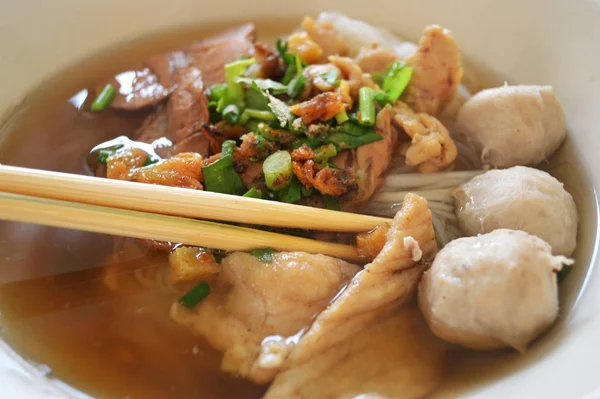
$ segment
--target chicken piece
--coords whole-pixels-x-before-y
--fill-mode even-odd
[[[344,285],[358,272],[359,267],[330,257],[299,252],[280,252],[274,254],[272,262],[266,263],[247,253],[234,253],[225,258],[211,294],[191,311],[175,303],[170,312],[175,321],[187,327],[204,338],[215,348],[224,352],[222,368],[226,371],[248,378],[257,383],[266,383],[273,378],[272,368],[262,368],[267,360],[263,359],[263,364],[256,363],[263,340],[270,335],[288,336],[296,333],[310,322],[314,315],[323,310]]]
[[[403,311],[398,312],[413,296],[421,276],[434,256],[437,249],[430,211],[424,198],[410,193],[405,196],[401,210],[395,215],[387,235],[387,242],[375,260],[355,275],[347,286],[326,309],[319,314],[304,334],[299,337],[271,337],[263,342],[258,364],[280,371],[267,394],[267,398],[295,398],[320,397],[319,389],[335,390],[335,395],[331,394],[323,397],[353,397],[352,393],[365,393],[372,389],[374,381],[363,377],[376,371],[368,360],[375,358],[382,359],[388,355],[386,340],[374,340],[372,336],[388,336],[386,322],[378,324],[391,317],[393,321],[388,321],[394,325],[395,318],[402,317]],[[381,371],[413,369],[413,362],[402,363],[407,359],[392,357],[385,362],[395,362],[396,367],[376,368],[386,383],[386,389],[397,389],[397,383],[410,381],[411,375],[396,379],[407,371],[387,375]],[[425,342],[418,345],[417,352],[431,350]],[[347,361],[357,368],[347,367]],[[399,344],[398,348],[406,347],[406,343]],[[397,321],[407,327],[406,321]],[[326,387],[334,379],[336,383]]]
[[[316,21],[309,17],[305,17],[302,23],[302,28],[310,37],[322,50],[320,62],[322,63],[326,62],[327,58],[332,55],[338,55],[343,56],[347,55],[349,50],[348,45],[344,39],[337,33],[330,22],[324,21]]]
[[[357,99],[359,89],[362,87],[369,87],[377,90],[377,86],[374,82],[370,74],[363,73],[362,69],[349,57],[332,56],[328,58],[330,62],[341,70],[343,78],[348,81],[350,91],[350,95],[353,99]]]
[[[288,369],[310,360],[312,356],[342,342],[351,337],[382,316],[404,304],[413,296],[422,273],[437,250],[431,214],[425,199],[417,195],[410,193],[405,196],[401,210],[397,213],[387,234],[387,243],[375,259],[356,275],[345,289],[315,320],[306,333],[302,337],[290,355]]]
[[[106,163],[107,165],[107,178],[121,180],[129,180],[131,170],[143,166],[148,158],[148,154],[143,150],[136,148],[126,148],[126,149],[118,151],[107,157]]]
[[[337,87],[333,84],[334,83],[324,79],[324,76],[331,75],[338,76],[334,79],[341,79],[342,75],[340,70],[334,64],[317,64],[313,65],[310,65],[305,68],[303,72],[304,77],[306,77],[313,90],[314,94],[318,94],[324,92],[334,91]]]
[[[128,180],[136,182],[188,188],[202,190],[202,183],[203,180],[201,168],[207,164],[200,155],[195,153],[181,153],[169,159],[161,161],[151,166],[143,167],[132,169]]]
[[[381,251],[385,245],[390,226],[387,223],[376,227],[369,232],[361,233],[356,236],[356,244],[359,255],[363,256],[371,262]]]
[[[326,121],[334,117],[338,113],[346,109],[341,95],[333,92],[327,92],[318,95],[307,101],[290,106],[290,112],[293,114],[301,117],[304,124],[308,125],[316,121]]]
[[[383,140],[364,145],[354,150],[349,150],[343,151],[333,159],[333,163],[342,168],[348,168],[357,176],[359,185],[356,194],[342,205],[343,209],[347,210],[351,210],[364,205],[379,187],[382,182],[383,175],[391,163],[392,155],[395,151],[398,137],[398,131],[394,128],[393,123],[394,112],[391,107],[387,106],[378,113],[376,121],[376,133],[383,135]]]
[[[405,60],[406,64],[413,67],[413,74],[409,84],[403,96],[404,101],[417,112],[423,112],[434,116],[439,114],[447,104],[451,102],[455,96],[462,77],[461,57],[459,48],[448,30],[436,25],[432,25],[426,28],[416,51]]]
[[[425,113],[415,113],[405,104],[399,101],[394,106],[395,115],[394,119],[398,126],[411,138],[411,142],[405,154],[405,163],[408,165],[419,165],[419,170],[424,173],[431,173],[445,168],[452,164],[457,156],[457,148],[445,126],[434,117]]]
[[[293,54],[297,54],[304,63],[311,64],[315,64],[320,62],[323,52],[322,48],[318,44],[314,42],[306,32],[297,32],[290,35],[287,42],[288,44],[288,51]]]
[[[204,248],[194,247],[179,247],[169,254],[170,280],[174,283],[192,281],[196,281],[207,278],[219,272],[220,268],[211,251]]]
[[[392,316],[378,323],[369,326],[340,345],[330,347],[322,352],[315,354],[311,361],[283,372],[277,376],[265,395],[265,399],[336,398],[374,398],[416,399],[425,397],[437,387],[443,375],[445,355],[444,344],[432,334],[414,305],[408,305]]]
[[[371,74],[375,72],[381,73],[386,71],[391,64],[399,58],[397,53],[386,47],[375,46],[371,48],[362,48],[355,60],[356,64],[361,68],[363,72]]]

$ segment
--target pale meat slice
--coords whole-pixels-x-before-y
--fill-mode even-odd
[[[357,64],[362,70],[363,72],[371,74],[375,72],[381,73],[386,71],[389,66],[395,61],[399,59],[397,54],[389,48],[385,47],[375,46],[371,48],[362,48],[355,60]]]
[[[406,64],[413,67],[413,74],[410,82],[403,96],[406,103],[417,112],[423,112],[434,116],[440,113],[448,103],[452,102],[462,78],[461,56],[457,43],[448,30],[436,25],[427,27],[419,43],[418,49],[411,55],[405,59]]]
[[[302,23],[302,28],[308,35],[321,49],[320,60],[321,63],[326,62],[328,57],[332,55],[337,55],[344,56],[348,54],[349,48],[346,42],[338,33],[330,22],[326,21],[315,21],[313,18],[305,17]]]
[[[359,267],[331,257],[297,252],[280,252],[273,255],[272,262],[266,263],[247,253],[234,253],[223,260],[217,280],[211,285],[213,293],[191,311],[177,304],[172,307],[171,314],[174,320],[206,339],[216,349],[224,352],[222,367],[225,371],[250,379],[257,383],[266,383],[272,379],[276,370],[261,367],[257,360],[263,339],[272,335],[285,336],[294,334],[309,324],[313,317],[324,309],[331,300],[359,269]]]
[[[458,154],[457,148],[447,129],[441,122],[431,115],[424,113],[416,113],[407,105],[398,100],[394,107],[395,116],[394,117],[395,122],[403,132],[409,136],[411,140],[402,150],[405,154],[405,164],[413,166],[418,165],[421,172],[425,173],[429,173],[438,171],[448,167],[454,162]]]
[[[387,106],[378,113],[376,121],[376,133],[383,135],[383,140],[378,141],[361,146],[358,149],[343,151],[333,159],[333,163],[342,168],[349,168],[358,178],[358,189],[356,193],[349,202],[342,203],[344,210],[351,210],[364,205],[381,185],[383,175],[388,168],[391,162],[392,156],[396,148],[398,139],[398,131],[393,125],[394,118],[395,114],[391,107]]]
[[[375,366],[357,360],[352,378],[345,377],[346,385],[336,382],[334,396],[311,395],[327,384],[319,382],[325,367],[345,362],[355,354],[362,360],[375,357],[374,348],[367,349],[363,352],[356,347],[361,340],[357,335],[369,335],[369,330],[384,319],[397,317],[398,309],[413,297],[421,275],[433,257],[437,249],[430,211],[426,199],[410,193],[405,196],[401,210],[397,213],[387,234],[387,242],[377,257],[353,278],[344,290],[316,319],[296,344],[289,340],[280,340],[282,345],[263,348],[262,357],[273,356],[273,352],[282,353],[290,352],[286,360],[280,360],[279,366],[283,365],[283,370],[276,378],[266,397],[312,398],[317,397],[345,397],[353,392],[367,393],[371,387],[370,382],[362,375]],[[402,358],[391,358],[397,367],[410,367],[400,365],[410,360]],[[392,372],[386,384],[398,387]],[[336,366],[348,373],[343,366]],[[385,356],[385,350],[379,356]]]
[[[415,305],[407,305],[397,313],[378,323],[367,326],[359,334],[355,334],[341,345],[333,346],[317,354],[309,361],[278,375],[265,395],[265,399],[277,399],[364,398],[415,399],[424,397],[437,387],[443,375],[445,359],[445,345],[431,333]]]

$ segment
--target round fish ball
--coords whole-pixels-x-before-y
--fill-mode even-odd
[[[460,229],[464,235],[469,236],[485,233],[501,228],[525,231],[542,239],[551,245],[554,254],[570,256],[576,248],[578,217],[576,206],[572,196],[564,189],[563,184],[546,172],[528,167],[518,166],[502,170],[491,170],[458,187],[454,192],[456,211]]]
[[[466,141],[480,153],[482,164],[500,168],[504,168],[519,165],[536,165],[546,159],[556,151],[566,136],[566,124],[564,112],[551,86],[520,86],[506,86],[484,90],[476,94],[463,105],[458,114],[455,128],[458,135],[463,136]]]
[[[488,234],[454,240],[443,248],[437,255],[430,269],[424,274],[419,286],[418,300],[420,308],[431,330],[440,338],[452,343],[475,349],[491,349],[511,347],[523,352],[529,343],[549,327],[558,315],[558,294],[556,272],[569,260],[561,256],[553,256],[549,245],[539,238],[521,231],[501,229]]]

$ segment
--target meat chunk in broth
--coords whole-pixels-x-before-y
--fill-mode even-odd
[[[441,112],[446,105],[451,102],[457,92],[462,76],[461,58],[458,46],[448,30],[436,25],[426,27],[424,34],[420,40],[418,49],[404,61],[414,69],[411,80],[403,97],[408,105],[417,112],[423,112],[434,116]]]
[[[431,333],[414,305],[407,305],[397,313],[377,323],[369,325],[340,345],[330,347],[322,352],[315,354],[311,361],[298,367],[285,371],[277,377],[265,395],[265,399],[336,398],[358,398],[363,396],[371,398],[415,399],[424,397],[435,389],[441,380],[444,367],[445,355],[444,344]]]
[[[362,48],[355,61],[362,70],[363,72],[371,74],[375,72],[385,72],[390,65],[400,57],[390,48],[377,46],[372,48]]]
[[[373,372],[371,363],[367,360],[377,355],[372,351],[385,350],[378,356],[385,356],[386,344],[376,345],[371,341],[364,349],[359,349],[363,339],[357,336],[369,336],[368,331],[373,328],[384,337],[389,335],[386,324],[404,323],[394,318],[402,316],[402,312],[398,315],[398,309],[413,297],[421,275],[437,250],[437,246],[429,209],[425,199],[414,194],[407,194],[402,207],[395,217],[387,235],[387,241],[379,255],[352,279],[348,286],[324,311],[319,314],[308,330],[295,345],[288,340],[285,345],[292,346],[289,356],[283,363],[283,370],[276,378],[266,397],[329,397],[309,394],[333,388],[337,398],[354,393],[365,393],[385,387],[391,392],[403,392],[398,384],[407,382],[407,378],[397,379],[393,372],[386,374],[389,378],[380,387],[374,386],[363,377]],[[334,367],[334,373],[347,373],[343,379],[349,383],[326,388],[327,380],[321,376],[330,367]],[[389,369],[404,370],[412,366],[405,357],[387,359],[395,365]],[[354,359],[356,367],[347,369],[344,364],[348,358]],[[374,325],[390,317],[379,330]],[[417,351],[427,351],[427,347],[418,347]],[[267,348],[262,355],[270,354]],[[436,341],[429,337],[428,342]],[[441,348],[436,351],[441,355]],[[282,353],[286,350],[276,349]]]
[[[212,284],[213,293],[191,311],[177,304],[173,305],[171,314],[175,321],[190,328],[193,332],[205,338],[213,347],[224,352],[222,366],[224,370],[250,379],[258,383],[264,383],[273,379],[273,369],[262,369],[257,361],[263,339],[273,335],[285,336],[294,334],[310,323],[315,314],[323,310],[331,300],[360,268],[341,260],[321,255],[314,255],[298,252],[289,253],[281,252],[273,255],[272,262],[267,263],[247,253],[233,253],[223,260],[216,282]]]

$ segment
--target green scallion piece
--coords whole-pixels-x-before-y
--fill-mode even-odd
[[[208,166],[202,167],[202,171],[204,179],[205,187],[207,191],[229,194],[234,194],[241,195],[247,190],[241,179],[234,168],[233,159],[233,154],[235,142],[231,140],[226,140],[222,145],[221,158]]]
[[[243,115],[245,115],[249,118],[253,118],[258,120],[269,121],[273,121],[277,120],[277,118],[272,112],[264,110],[260,110],[248,108],[244,110]],[[243,124],[245,123],[240,123]]]
[[[329,144],[321,146],[315,152],[314,160],[318,162],[325,162],[330,158],[334,157],[337,155],[337,151],[335,145],[333,144]]]
[[[410,81],[413,72],[413,68],[408,66],[402,61],[396,61],[389,67],[383,82],[382,87],[392,101],[396,101],[400,97]]]
[[[221,83],[217,84],[214,84],[214,85],[210,87],[210,97],[211,101],[218,101],[225,97],[226,96],[228,91],[228,87],[227,84]]]
[[[305,88],[307,83],[307,79],[302,75],[298,75],[297,77],[292,80],[289,84],[288,89],[288,94],[292,99],[296,99],[301,95]]]
[[[270,190],[277,191],[281,190],[287,187],[291,182],[293,174],[292,171],[292,162],[291,155],[286,151],[281,150],[269,155],[265,160],[263,164],[263,171],[265,178],[266,185]]]
[[[261,192],[257,189],[253,187],[251,189],[246,192],[243,196],[249,198],[262,199],[263,196]]]
[[[387,93],[383,91],[379,91],[374,94],[374,98],[377,103],[381,106],[383,107],[387,104],[393,105],[393,102],[387,94]]]
[[[240,108],[235,104],[230,104],[224,107],[222,114],[223,117],[228,123],[233,124],[237,124],[240,119]]]
[[[91,105],[89,109],[93,112],[97,112],[102,111],[108,108],[114,99],[115,95],[116,95],[116,91],[115,87],[111,84],[107,84],[102,90]]]
[[[335,115],[335,119],[338,125],[340,125],[345,122],[349,120],[349,117],[345,110],[342,111]]]
[[[266,248],[264,249],[257,249],[250,251],[250,254],[254,256],[260,260],[264,262],[269,263],[273,261],[273,256],[275,252],[274,249],[270,248]]]
[[[353,149],[369,143],[379,141],[383,139],[382,135],[372,132],[358,136],[342,133],[337,133],[327,136],[327,142],[335,145],[337,150]]]
[[[154,164],[158,162],[159,160],[160,159],[156,159],[150,156],[148,156],[145,161],[143,165],[145,168],[145,166],[149,166]]]
[[[124,145],[120,144],[107,148],[101,149],[98,153],[98,155],[97,162],[106,165],[107,163],[107,158],[112,155],[118,150],[124,147]]]
[[[282,190],[278,192],[278,201],[286,203],[295,203],[302,198],[301,189],[302,189],[302,185],[298,179],[294,175],[292,180],[288,186]]]
[[[241,77],[249,66],[255,63],[255,58],[250,58],[252,59],[239,60],[225,65],[225,74],[227,85],[227,102],[230,104],[236,104],[241,105],[244,94],[242,84],[236,81],[236,78]]]
[[[373,96],[373,90],[368,87],[361,87],[359,91],[359,110],[360,114],[359,119],[359,123],[363,125],[372,126],[375,124],[375,104]]]
[[[338,198],[332,196],[326,195],[322,195],[322,197],[324,201],[325,207],[330,210],[340,211],[341,209],[340,203]]]
[[[211,293],[210,287],[207,282],[203,281],[194,287],[178,300],[179,303],[189,309],[193,308]]]

